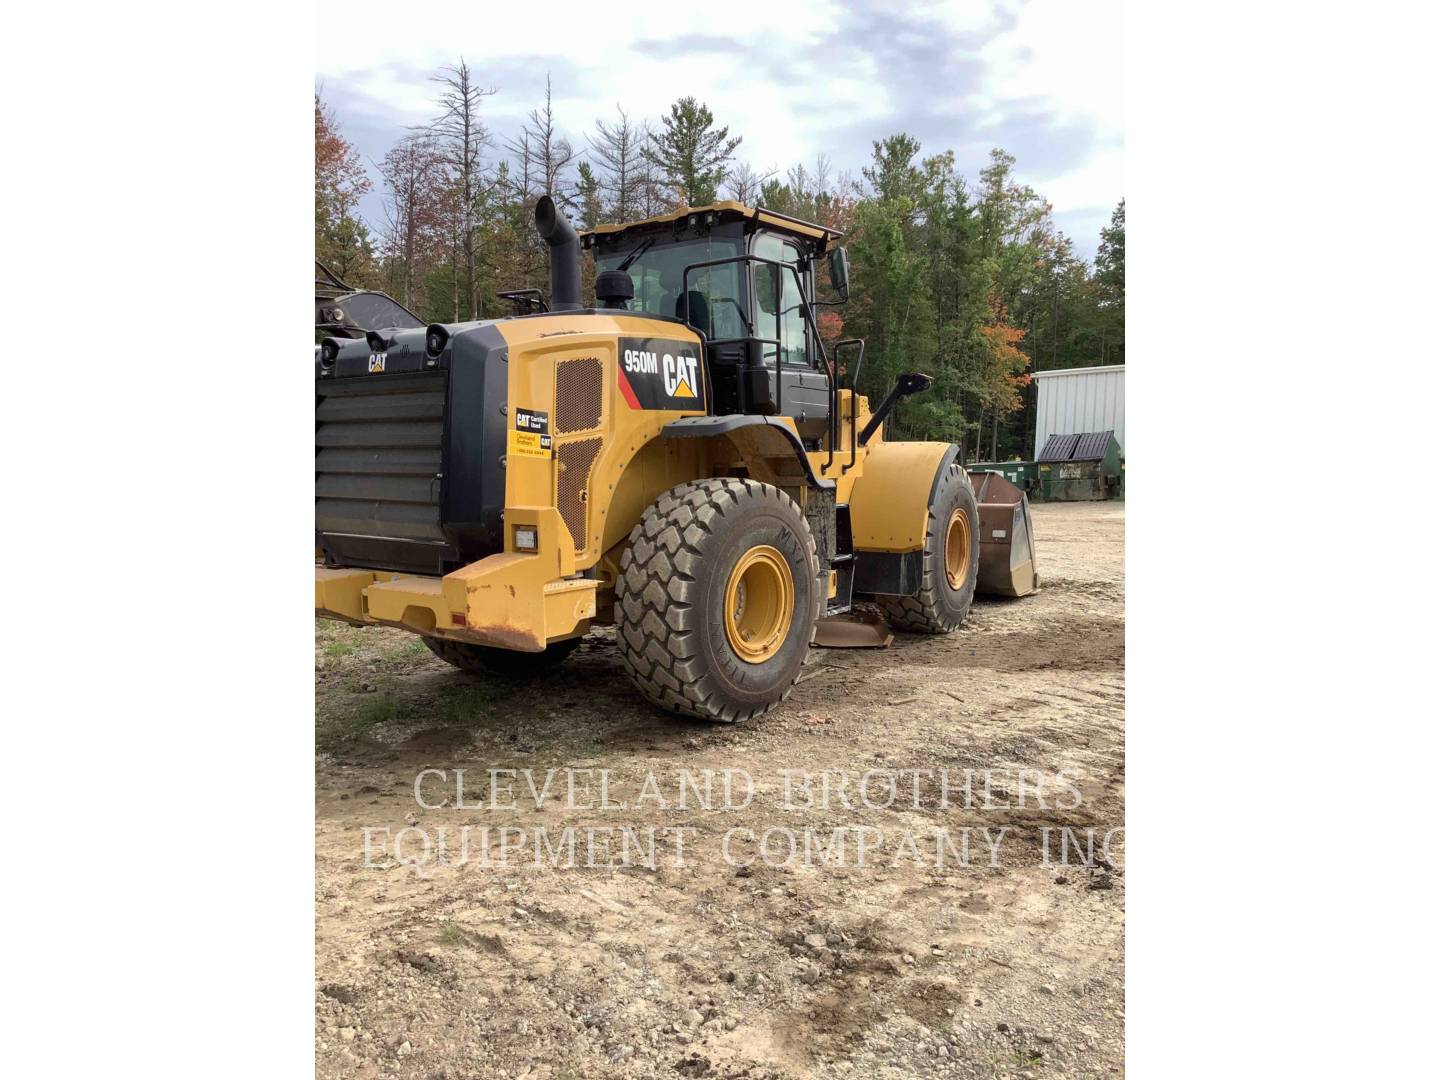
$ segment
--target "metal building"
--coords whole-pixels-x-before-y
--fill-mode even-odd
[[[1112,431],[1123,452],[1125,443],[1124,407],[1124,365],[1105,366],[1037,371],[1031,376],[1037,381],[1037,420],[1034,451],[1038,454],[1052,435]]]

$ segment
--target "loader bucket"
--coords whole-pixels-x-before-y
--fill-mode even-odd
[[[1024,492],[996,471],[973,470],[968,473],[976,498],[980,529],[980,558],[976,589],[978,594],[1018,597],[1033,593],[1039,586],[1028,500]]]

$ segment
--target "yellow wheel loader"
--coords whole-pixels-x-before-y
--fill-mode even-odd
[[[547,196],[536,205],[536,227],[550,249],[550,294],[512,292],[513,317],[415,329],[375,328],[362,339],[326,338],[316,358],[316,611],[353,624],[395,626],[420,634],[436,655],[460,668],[507,676],[531,674],[565,658],[593,625],[613,624],[624,666],[643,697],[671,713],[736,722],[764,713],[787,696],[806,661],[819,619],[848,612],[856,599],[875,602],[900,629],[943,634],[962,624],[977,588],[1019,596],[1037,587],[1025,496],[1015,488],[978,507],[975,488],[1004,478],[967,474],[954,444],[886,441],[883,422],[898,400],[931,384],[924,374],[905,374],[876,410],[853,387],[863,360],[863,341],[841,341],[827,355],[815,319],[815,266],[824,261],[839,299],[848,294],[848,256],[831,229],[727,201],[579,235]],[[584,307],[580,285],[582,249],[596,259],[596,307]]]

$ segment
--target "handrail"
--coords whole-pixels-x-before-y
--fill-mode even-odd
[[[863,360],[865,341],[861,338],[837,340],[834,347],[837,365],[838,365],[841,351],[844,347],[852,345],[858,346],[857,358],[855,364],[855,369],[851,377],[851,407],[850,462],[842,467],[842,476],[855,466],[857,457],[856,434],[858,426],[858,380]]]
[[[526,314],[548,313],[549,309],[542,291],[537,288],[525,288],[513,290],[500,291],[495,294],[497,298],[509,300],[512,304],[512,314],[518,316]],[[527,311],[521,311],[522,305],[527,306]]]

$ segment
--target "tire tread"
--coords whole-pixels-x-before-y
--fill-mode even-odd
[[[776,700],[747,710],[727,703],[698,658],[698,621],[706,616],[700,609],[698,562],[707,556],[701,546],[725,517],[741,508],[746,498],[770,499],[788,505],[797,517],[812,566],[819,566],[814,539],[798,507],[784,490],[744,478],[713,478],[680,484],[653,501],[630,534],[630,542],[620,561],[616,638],[624,666],[643,697],[661,708],[682,715],[729,723],[741,722],[766,713],[788,697],[793,690],[793,681]],[[813,587],[814,609],[810,614],[811,625],[818,619],[824,591]]]
[[[946,610],[941,601],[942,577],[944,570],[943,540],[939,535],[939,527],[933,503],[927,510],[927,517],[921,586],[915,595],[904,597],[875,597],[876,601],[887,620],[893,627],[915,633],[946,634],[959,627],[969,612],[974,595],[973,588],[958,616]],[[948,466],[951,479],[958,475],[963,483],[970,483],[960,465],[953,463]],[[937,485],[937,496],[940,492],[941,485]]]

